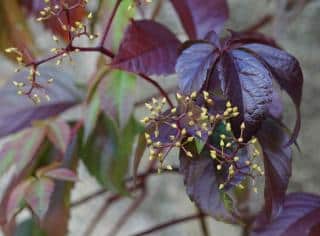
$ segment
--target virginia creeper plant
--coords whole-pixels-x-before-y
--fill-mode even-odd
[[[131,196],[132,203],[115,224],[108,235],[115,235],[147,196],[147,181],[152,174],[164,179],[167,174],[180,174],[184,182],[187,194],[198,210],[195,214],[169,221],[133,235],[149,235],[173,225],[197,219],[201,222],[203,235],[209,235],[204,217],[242,226],[244,235],[263,236],[287,236],[320,235],[320,196],[308,193],[287,193],[292,161],[291,150],[296,143],[300,127],[300,105],[302,97],[303,75],[298,60],[282,48],[271,38],[256,31],[272,17],[241,32],[223,28],[230,15],[227,0],[126,0],[98,1],[93,4],[88,0],[13,0],[0,3],[1,18],[7,24],[17,24],[21,27],[4,31],[0,44],[4,54],[16,64],[15,77],[1,88],[0,136],[3,140],[0,149],[0,177],[13,168],[13,174],[2,197],[0,207],[0,221],[4,235],[67,235],[70,210],[109,191],[105,203],[88,226],[85,235],[92,235],[96,224],[111,204]],[[90,62],[96,71],[85,84],[73,80],[72,76],[63,71],[59,66],[73,64],[78,54],[95,53],[99,55],[97,61]],[[79,181],[77,173],[80,161],[101,186],[101,190],[75,202],[69,202],[72,187]],[[34,36],[25,20],[27,16],[43,25],[49,31],[56,46],[43,54],[34,42]],[[179,18],[185,34],[177,36],[165,25],[155,20],[162,6],[168,2]],[[283,106],[279,90],[285,91],[292,100],[296,110],[296,125],[290,130],[282,120]],[[136,85],[139,79],[150,84],[156,91],[155,96],[136,102],[131,94],[139,89]],[[259,211],[254,212],[238,207],[250,201],[250,194],[259,194],[264,192],[264,201]],[[178,88],[163,88],[158,81],[175,74]],[[17,222],[20,211],[30,211],[32,218],[23,222]],[[139,164],[145,153],[150,159],[148,167],[140,171]],[[134,110],[144,104],[148,115],[142,118]],[[81,109],[81,115],[70,117],[63,112]],[[178,158],[180,163],[177,167],[170,164],[170,158]],[[128,167],[133,158],[133,175]],[[169,155],[173,150],[178,150],[178,156]],[[264,186],[259,185],[259,179],[264,181]]]

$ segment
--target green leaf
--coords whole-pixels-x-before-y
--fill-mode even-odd
[[[134,140],[137,134],[143,130],[138,122],[137,122],[132,116],[127,124],[127,125],[122,132],[120,137],[119,144],[119,148],[117,151],[117,155],[115,159],[113,161],[111,171],[111,175],[110,177],[113,185],[116,189],[118,191],[122,193],[124,193],[125,192],[124,183],[123,181],[128,171],[129,156],[130,158],[130,155],[131,157]]]
[[[17,225],[16,229],[13,235],[16,236],[46,236],[45,232],[41,229],[40,229],[39,225],[34,219],[30,218],[28,218]]]
[[[113,49],[117,49],[120,43],[127,25],[128,25],[129,21],[134,17],[136,12],[134,8],[128,9],[132,6],[133,2],[132,0],[122,0],[121,4],[117,12],[117,15],[122,17],[116,17],[113,22],[112,33],[112,43]],[[107,3],[108,9],[112,9],[114,6],[116,2],[116,0],[108,0]]]
[[[205,145],[205,142],[204,141],[197,138],[196,137],[195,141],[197,152],[199,155],[201,153]]]
[[[234,210],[233,207],[233,201],[231,197],[225,192],[221,192],[221,194],[220,192],[221,198],[226,209],[230,212],[232,212]]]
[[[96,93],[93,97],[89,105],[87,106],[85,115],[84,124],[84,133],[83,142],[87,142],[89,137],[93,131],[96,125],[97,119],[98,121],[98,117],[100,110],[100,98],[97,93]]]
[[[101,101],[103,110],[107,115],[115,120],[119,123],[121,129],[123,129],[130,118],[134,107],[134,101],[136,86],[136,76],[132,74],[121,71],[114,71],[105,79],[105,90],[102,95]]]
[[[128,166],[129,158],[132,153],[132,149],[135,137],[143,129],[132,116],[126,126],[121,131],[115,122],[109,118],[101,115],[99,119],[95,130],[89,138],[87,143],[82,146],[80,153],[81,158],[91,175],[93,175],[101,185],[114,191],[122,193],[125,193],[124,183],[123,181],[128,171]]]
[[[119,144],[119,134],[114,122],[101,114],[96,125],[94,132],[90,136],[87,142],[82,144],[81,149],[79,153],[81,158],[88,170],[90,174],[94,176],[101,185],[105,187],[110,187],[109,180],[107,175],[110,164],[109,162],[113,159],[116,154]]]

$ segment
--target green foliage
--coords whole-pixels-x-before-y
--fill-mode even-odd
[[[143,130],[141,127],[133,117],[130,118],[126,126],[121,130],[114,121],[104,115],[100,115],[96,128],[88,140],[88,142],[83,144],[80,152],[82,160],[91,174],[105,187],[110,188],[116,191],[125,193],[124,182],[123,182],[128,170],[128,160],[132,153],[132,149],[136,135]]]

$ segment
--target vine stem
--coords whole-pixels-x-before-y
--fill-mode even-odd
[[[117,235],[123,225],[128,221],[130,217],[135,211],[143,202],[145,198],[147,193],[146,191],[146,187],[144,186],[143,186],[141,194],[132,202],[127,210],[126,210],[115,224],[111,230],[107,235],[108,236],[113,236]]]
[[[71,204],[71,207],[76,207],[86,203],[91,200],[102,195],[106,194],[108,190],[106,189],[101,189],[94,192],[92,193],[87,196],[86,196],[81,199],[76,201]],[[135,179],[139,180],[143,180],[150,176],[150,175],[154,175],[158,173],[158,170],[155,168],[148,168],[146,171],[146,172],[140,174],[134,178],[133,176],[126,178],[125,181],[127,183],[134,181]],[[172,168],[174,169],[170,171],[168,170],[163,170],[163,173],[174,174],[178,174],[179,172],[179,168],[175,167]]]
[[[107,23],[103,33],[102,38],[99,45],[102,49],[107,38],[107,36],[111,28],[112,23],[117,11],[118,11],[118,9],[122,0],[117,0],[117,1],[111,13],[111,15]]]
[[[188,221],[195,220],[207,216],[201,213],[196,213],[198,214],[195,214],[187,216],[172,220],[169,221],[155,226],[147,230],[131,235],[132,236],[141,236],[148,235],[150,234],[164,229],[178,224],[184,223]]]

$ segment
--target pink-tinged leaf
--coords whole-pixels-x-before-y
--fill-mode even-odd
[[[71,131],[69,125],[65,122],[61,120],[58,120],[54,121],[49,121],[48,126],[48,134],[47,132],[48,137],[53,144],[63,153],[66,151],[70,136]]]
[[[249,49],[253,54],[257,55],[258,58],[265,63],[271,72],[275,79],[279,84],[282,89],[286,91],[293,101],[295,105],[297,114],[297,118],[293,134],[288,144],[292,144],[296,139],[300,129],[301,118],[300,111],[300,106],[302,97],[303,79],[303,74],[299,63],[296,58],[284,51],[270,46],[256,43],[248,44],[242,46],[246,49]]]
[[[18,185],[13,189],[10,195],[7,203],[6,212],[6,218],[7,222],[10,222],[15,215],[22,209],[24,201],[24,199],[26,191],[33,182],[34,180],[34,178],[29,178]]]
[[[191,46],[183,51],[179,57],[176,64],[175,69],[179,77],[179,88],[183,94],[190,94],[195,91],[197,92],[201,89],[214,62],[217,58],[218,54],[214,53],[216,48],[212,44],[206,43],[196,43]]]
[[[292,163],[291,154],[291,148],[285,146],[289,139],[288,135],[279,124],[272,120],[265,120],[262,124],[261,128],[258,134],[258,139],[262,148],[264,157],[265,179],[265,211],[267,217],[273,219],[280,214],[291,174],[291,161]]]
[[[44,176],[58,180],[69,181],[75,182],[79,180],[76,174],[72,171],[68,169],[64,168],[59,168],[57,169],[47,171],[49,172],[44,173]]]
[[[16,132],[27,127],[30,127],[33,121],[39,120],[58,115],[59,114],[78,103],[80,99],[79,91],[76,87],[72,78],[70,75],[59,70],[47,67],[44,67],[39,69],[41,75],[37,77],[37,81],[44,86],[48,95],[50,96],[51,100],[49,101],[42,99],[40,104],[36,105],[29,99],[25,96],[17,96],[16,89],[11,82],[2,88],[0,90],[1,96],[0,105],[1,109],[0,118],[0,137]],[[28,76],[29,72],[25,70],[17,74],[13,79],[18,82],[25,82]],[[51,78],[54,78],[54,82],[49,85],[47,81]]]
[[[181,20],[183,26],[190,39],[204,39],[206,34],[213,30],[218,33],[221,31],[225,22],[229,16],[229,12],[228,5],[226,0],[171,0],[174,7]]]
[[[26,194],[25,199],[27,203],[31,208],[36,215],[41,219],[43,219],[47,212],[49,205],[51,196],[53,192],[54,188],[54,181],[48,178],[41,178],[36,181],[32,183],[32,184],[27,190]]]
[[[174,73],[174,68],[178,55],[178,47],[180,46],[180,42],[173,33],[169,31],[166,27],[152,20],[140,20],[138,21],[133,21],[128,27],[125,33],[118,52],[112,62],[112,67],[136,73],[143,73],[149,75],[165,75]]]
[[[19,142],[15,143],[14,148],[18,149],[17,150],[17,154],[15,158],[16,170],[18,173],[22,170],[31,162],[43,141],[45,136],[45,132],[43,129],[39,128],[34,128],[26,130],[21,134],[23,134],[19,140]]]
[[[284,201],[283,209],[278,217],[273,221],[269,224],[259,225],[258,227],[254,227],[253,232],[249,235],[256,236],[318,236],[320,232],[320,196],[312,194],[306,193],[292,193],[287,195]]]
[[[32,160],[37,151],[44,139],[44,130],[40,128],[31,128],[23,131],[17,134],[10,136],[0,148],[0,177],[13,165],[15,165],[17,174],[25,168]]]

